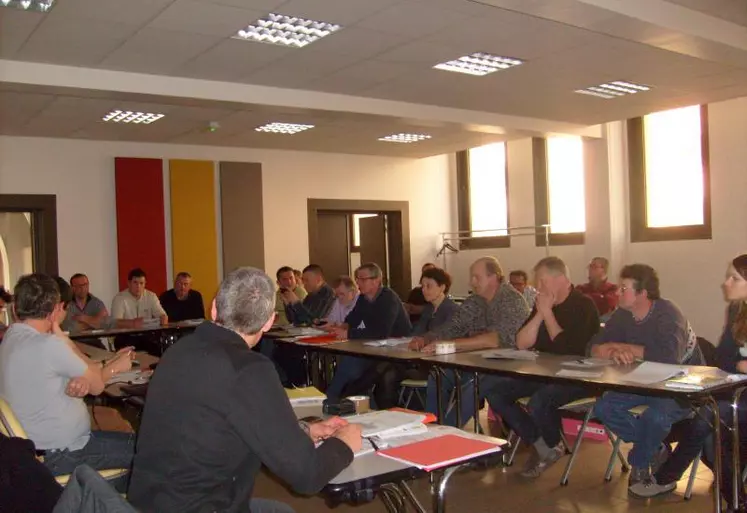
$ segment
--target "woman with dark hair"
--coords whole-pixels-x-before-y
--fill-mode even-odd
[[[747,374],[747,253],[735,258],[728,267],[725,280],[722,286],[725,298],[729,303],[725,325],[716,352],[718,367],[731,374]],[[708,408],[702,408],[679,439],[677,447],[673,453],[654,474],[652,482],[647,485],[639,485],[635,490],[631,489],[637,496],[647,498],[673,491],[685,471],[702,450],[704,463],[712,469],[714,448],[711,435],[712,431],[713,412]],[[722,495],[727,503],[728,511],[735,511],[738,505],[733,503],[732,435],[733,411],[730,400],[723,400],[718,402],[722,429],[721,437],[722,441]],[[742,398],[738,408],[739,424],[743,433],[747,425],[747,393]],[[745,437],[742,437],[742,447],[740,451],[740,473],[745,464]],[[743,486],[739,486],[739,504],[745,505],[745,499]]]

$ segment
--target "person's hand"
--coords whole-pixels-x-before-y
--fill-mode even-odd
[[[136,357],[132,347],[126,347],[119,350],[115,356],[115,357],[108,361],[106,365],[116,374],[129,371],[132,367],[132,360]]]
[[[347,421],[339,417],[333,417],[323,421],[309,424],[309,435],[315,443],[331,437],[341,428],[348,425]]]
[[[288,289],[282,292],[281,293],[281,298],[285,305],[290,304],[296,303],[300,301],[298,297],[293,291]]]
[[[742,360],[737,363],[736,368],[737,372],[741,373],[742,374],[747,374],[747,360]]]
[[[409,344],[408,345],[408,349],[414,351],[419,351],[425,347],[426,345],[425,339],[422,337],[413,337]]]
[[[612,360],[613,360],[618,364],[629,365],[635,363],[636,358],[635,354],[631,350],[623,348],[617,348],[612,350],[610,355]]]
[[[81,377],[77,377],[69,380],[65,390],[65,394],[71,397],[80,398],[84,397],[88,394],[90,387],[89,381]]]
[[[421,348],[420,352],[424,354],[430,355],[434,355],[436,350],[436,341],[432,341],[434,342],[428,344]]]
[[[348,331],[347,327],[343,325],[344,326],[338,326],[332,329],[332,334],[334,334],[336,338],[343,340],[347,339],[348,337]]]
[[[360,451],[362,447],[362,429],[360,424],[349,424],[338,429],[333,436],[344,442],[354,453]]]
[[[555,296],[551,293],[543,290],[538,293],[535,300],[535,304],[538,312],[544,315],[546,312],[551,311],[554,305],[555,301]]]

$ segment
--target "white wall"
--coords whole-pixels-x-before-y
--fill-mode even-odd
[[[437,248],[437,232],[451,229],[451,184],[449,178],[450,156],[439,156],[421,160],[314,153],[193,146],[35,138],[0,137],[0,191],[7,194],[18,193],[57,194],[60,274],[66,277],[77,271],[89,274],[94,293],[108,303],[117,290],[116,219],[114,200],[114,156],[261,162],[263,166],[265,257],[266,267],[271,273],[282,264],[300,268],[308,263],[307,198],[394,200],[410,202],[411,254],[414,280],[418,278],[421,262],[432,260]]]

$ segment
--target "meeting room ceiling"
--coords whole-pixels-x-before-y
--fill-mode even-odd
[[[738,0],[320,0],[58,0],[47,14],[0,7],[0,104],[0,133],[8,134],[311,150],[418,157],[448,152],[492,141],[545,133],[564,132],[673,107],[717,101],[747,95],[747,2]],[[210,93],[194,99],[189,91],[176,86],[167,94],[136,94],[117,84],[68,87],[50,71],[19,81],[1,68],[12,61],[77,67],[211,82]],[[339,24],[341,29],[305,47],[290,48],[232,38],[240,30],[271,12]],[[481,77],[433,69],[434,65],[479,51],[524,60],[523,64]],[[113,108],[150,109],[167,115],[154,124],[136,127],[104,124],[100,117]],[[265,98],[226,102],[227,84],[270,87],[300,98],[290,106]],[[618,80],[649,86],[651,90],[610,100],[579,94],[575,90]],[[313,124],[315,129],[289,136],[256,133],[253,128],[269,120]],[[383,143],[377,138],[399,132],[429,134],[431,139],[411,144]],[[205,130],[209,121],[219,122],[220,131]]]

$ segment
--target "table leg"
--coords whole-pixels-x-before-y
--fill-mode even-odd
[[[304,357],[306,361],[306,386],[312,386],[312,361],[310,353],[308,349],[304,348]]]
[[[714,491],[713,495],[714,499],[714,513],[722,513],[721,488],[722,481],[721,472],[721,452],[722,448],[721,437],[721,423],[718,402],[712,396],[708,396],[708,403],[712,406],[714,418],[713,423],[715,452],[714,457]]]
[[[455,399],[456,421],[456,427],[460,429],[462,428],[461,408],[462,400],[462,392],[461,373],[458,369],[454,369],[455,393]]]
[[[739,403],[742,394],[746,388],[742,388],[735,391],[733,396],[732,407],[733,420],[732,429],[732,445],[733,497],[732,505],[735,509],[739,509],[739,490],[743,485],[741,474],[742,471],[740,463],[740,441],[738,411]]]
[[[433,513],[445,513],[445,498],[446,488],[451,477],[459,470],[465,467],[467,465],[457,465],[447,469],[439,476],[434,479],[431,484],[431,489],[433,505]]]
[[[443,397],[442,386],[443,380],[442,371],[439,367],[435,366],[431,369],[435,376],[436,388],[437,407],[438,423],[443,424],[444,422],[445,414],[443,406]]]
[[[479,417],[480,405],[479,384],[478,373],[475,371],[473,380],[474,400],[474,432],[479,434],[480,430]]]
[[[417,513],[428,513],[423,506],[414,494],[406,482],[400,482],[400,488],[404,496],[408,499],[415,509]]]

